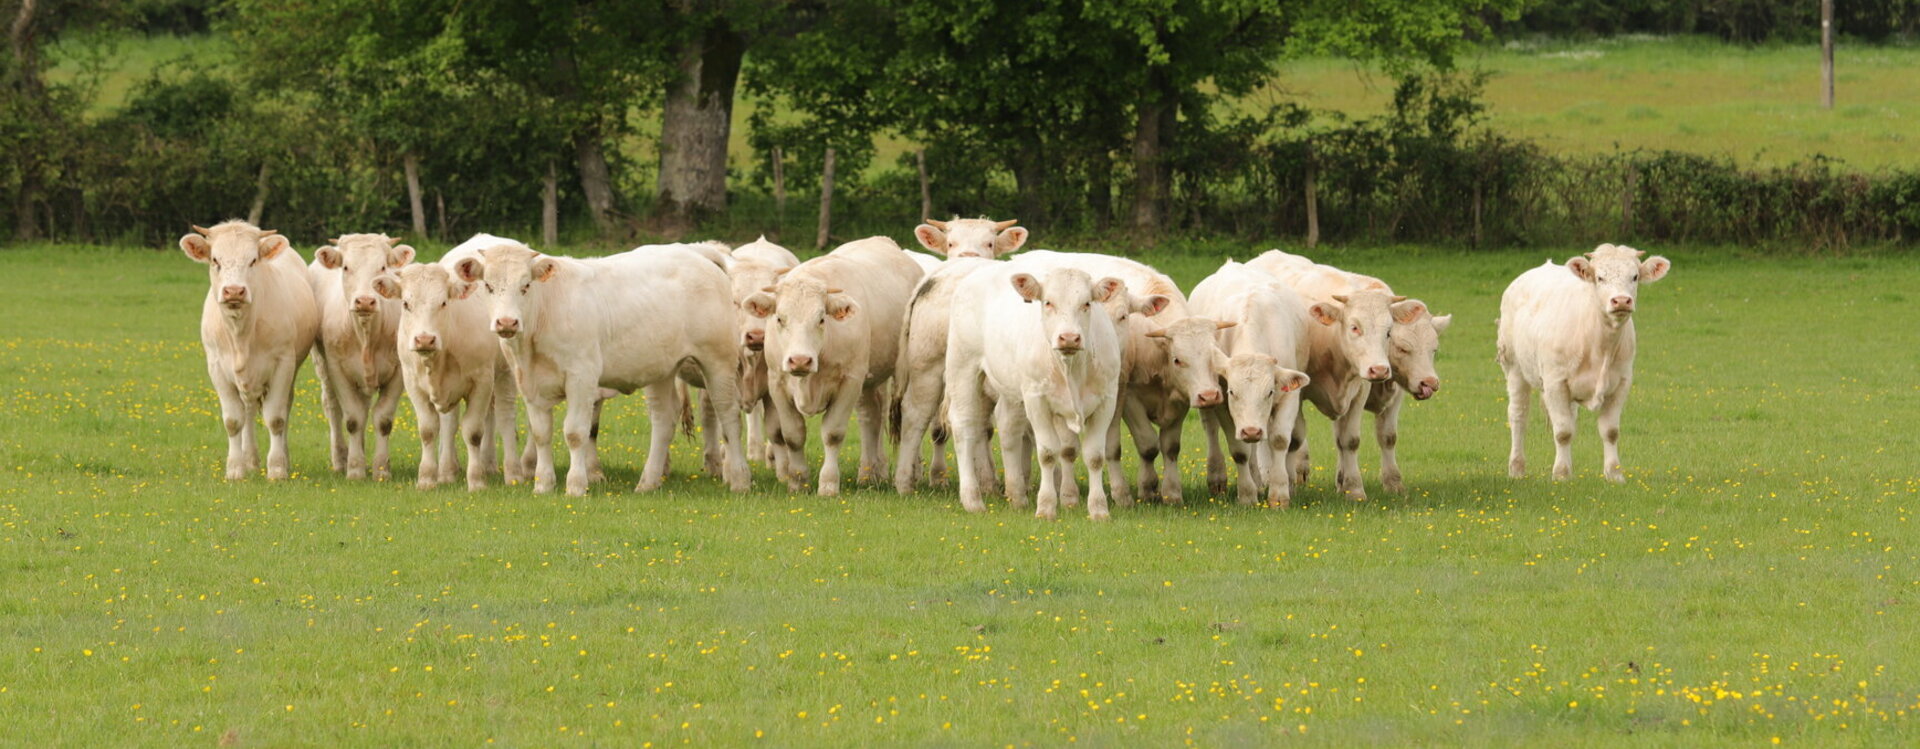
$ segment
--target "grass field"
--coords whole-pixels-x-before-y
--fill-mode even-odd
[[[1324,448],[1292,511],[1263,511],[1205,498],[1196,429],[1187,442],[1188,505],[1120,508],[1106,525],[1073,513],[1052,524],[1000,506],[977,517],[960,511],[951,492],[789,495],[758,467],[754,493],[735,497],[701,476],[693,444],[676,442],[676,475],[660,494],[631,494],[645,436],[638,398],[611,401],[602,443],[611,481],[584,498],[532,495],[525,487],[415,492],[411,422],[396,432],[396,482],[351,483],[326,473],[315,387],[306,374],[295,410],[293,481],[220,481],[223,442],[194,327],[206,275],[175,251],[37,247],[0,252],[7,331],[0,340],[0,720],[7,744],[25,745],[797,745],[1753,745],[1911,745],[1920,741],[1920,536],[1915,424],[1920,422],[1920,330],[1907,321],[1920,271],[1909,257],[1761,261],[1672,249],[1673,275],[1642,291],[1640,375],[1623,431],[1626,485],[1602,482],[1590,417],[1583,417],[1572,482],[1506,479],[1503,387],[1492,357],[1493,318],[1505,279],[1563,250],[1469,255],[1405,248],[1328,256],[1457,315],[1440,355],[1443,392],[1406,414],[1401,454],[1411,494],[1380,495],[1365,446],[1372,501],[1355,505],[1333,492]],[[1218,260],[1168,257],[1162,265],[1189,286]],[[1547,465],[1548,437],[1536,426],[1533,465]]]

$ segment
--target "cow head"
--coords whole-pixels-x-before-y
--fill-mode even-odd
[[[1227,365],[1227,356],[1216,346],[1216,331],[1235,326],[1232,322],[1216,322],[1203,318],[1187,317],[1162,328],[1146,332],[1145,336],[1159,346],[1164,364],[1163,377],[1175,392],[1188,398],[1192,407],[1201,408],[1221,405],[1226,399],[1219,387],[1219,380]]]
[[[830,326],[852,319],[859,311],[859,306],[840,289],[828,287],[823,281],[809,277],[783,279],[778,285],[765,288],[744,300],[743,306],[748,314],[763,319],[771,317],[774,323],[767,331],[769,340],[778,340],[775,349],[783,356],[778,366],[790,376],[805,377],[819,370]]]
[[[1254,443],[1274,436],[1267,433],[1270,424],[1289,424],[1289,419],[1275,417],[1275,409],[1293,399],[1297,408],[1297,392],[1311,381],[1309,376],[1302,372],[1280,366],[1272,356],[1258,353],[1244,353],[1227,359],[1224,370],[1228,393],[1228,409],[1231,417],[1233,438],[1249,443]]]
[[[456,326],[451,305],[471,296],[478,284],[460,280],[446,268],[437,264],[418,264],[406,266],[376,278],[373,285],[376,292],[388,299],[399,299],[402,304],[398,327],[397,342],[400,350],[415,352],[423,356],[430,356],[446,347],[447,333]]]
[[[384,307],[381,299],[390,299],[379,294],[374,286],[375,280],[390,271],[407,265],[414,260],[414,248],[399,243],[399,239],[380,234],[349,234],[329,240],[329,244],[316,250],[315,259],[322,267],[340,272],[342,301],[356,322],[364,325],[378,318]]]
[[[1113,294],[1124,291],[1124,283],[1116,278],[1108,277],[1095,281],[1083,271],[1067,268],[1048,270],[1044,283],[1032,274],[1021,272],[1010,277],[1010,284],[1024,302],[1041,304],[1041,325],[1048,345],[1061,355],[1072,356],[1084,349],[1095,303],[1104,304]]]
[[[274,231],[260,229],[247,222],[235,220],[221,223],[210,229],[193,226],[192,231],[179,239],[179,246],[188,257],[209,267],[211,292],[220,305],[235,313],[248,309],[253,300],[252,285],[258,264],[263,261],[270,261],[289,249],[289,241]]]
[[[736,312],[736,327],[740,332],[740,344],[751,351],[763,351],[767,332],[767,315],[756,314],[748,304],[748,300],[765,289],[774,287],[778,280],[788,269],[777,269],[754,260],[737,260],[728,267],[732,296]]]
[[[512,339],[524,330],[532,330],[536,324],[537,297],[542,293],[539,288],[560,274],[559,262],[555,258],[544,256],[520,243],[509,242],[479,250],[476,257],[463,258],[455,264],[454,271],[460,281],[479,283],[489,299],[490,329],[502,339]]]
[[[1646,253],[1623,245],[1601,244],[1592,252],[1572,258],[1566,264],[1567,269],[1577,277],[1591,285],[1601,306],[1601,312],[1616,321],[1623,321],[1629,318],[1636,308],[1638,284],[1658,281],[1670,271],[1671,263],[1665,257],[1657,256],[1642,259]]]
[[[949,258],[978,257],[992,259],[1016,252],[1028,240],[1028,229],[1016,226],[1017,220],[995,221],[988,219],[955,219],[948,221],[929,220],[915,228],[915,237],[926,249]]]
[[[1316,303],[1309,308],[1309,314],[1315,322],[1332,327],[1342,356],[1359,376],[1374,382],[1386,381],[1393,373],[1387,353],[1387,342],[1393,319],[1391,305],[1405,299],[1382,292],[1368,290],[1332,296],[1332,302]]]
[[[1441,386],[1434,362],[1440,336],[1450,324],[1452,315],[1434,316],[1422,301],[1408,299],[1391,305],[1394,322],[1389,337],[1389,358],[1394,382],[1418,400],[1430,398]]]

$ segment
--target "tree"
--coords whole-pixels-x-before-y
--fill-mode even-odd
[[[8,55],[0,60],[0,155],[0,185],[11,188],[15,239],[32,240],[41,235],[38,212],[76,133],[81,127],[79,98],[72,86],[50,85],[43,79],[42,51],[70,27],[111,22],[117,10],[112,6],[86,0],[14,0],[0,3],[0,24],[4,24]]]

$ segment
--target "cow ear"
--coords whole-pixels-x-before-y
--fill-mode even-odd
[[[1408,300],[1392,304],[1390,308],[1394,322],[1404,325],[1411,324],[1418,319],[1420,315],[1427,313],[1428,309],[1424,303],[1418,300]]]
[[[1657,281],[1665,277],[1671,267],[1671,262],[1662,256],[1655,255],[1641,262],[1641,283],[1648,283]]]
[[[829,316],[838,321],[843,321],[854,315],[858,311],[858,306],[851,298],[844,294],[831,294],[826,297],[826,310]]]
[[[752,316],[758,318],[766,318],[773,314],[775,307],[775,296],[763,291],[748,296],[742,303],[744,309]]]
[[[1042,286],[1038,279],[1027,273],[1016,273],[1011,277],[1010,282],[1012,286],[1025,302],[1032,302],[1040,299],[1044,291]]]
[[[1306,373],[1282,367],[1276,372],[1276,387],[1282,392],[1290,392],[1304,387],[1310,383],[1311,379]]]
[[[1155,294],[1147,297],[1140,302],[1136,311],[1145,316],[1150,317],[1156,316],[1169,307],[1172,301],[1170,297],[1165,295]]]
[[[551,280],[557,272],[559,265],[555,259],[548,257],[544,257],[531,264],[530,271],[533,280],[543,282]]]
[[[449,286],[449,296],[455,299],[468,299],[477,287],[475,283],[463,281],[456,281]]]
[[[261,259],[270,260],[289,247],[290,243],[287,238],[278,234],[273,234],[260,238],[258,246]]]
[[[315,251],[315,259],[323,268],[334,270],[341,268],[343,264],[343,256],[336,246],[322,246]]]
[[[1230,367],[1230,358],[1217,345],[1211,349],[1211,365],[1215,372],[1223,376],[1227,372]]]
[[[399,299],[402,293],[401,284],[392,276],[388,274],[383,274],[376,277],[372,282],[373,290],[382,297],[389,299]]]
[[[1024,227],[1015,226],[1000,232],[996,237],[994,245],[996,257],[1013,253],[1020,249],[1026,242],[1029,237],[1029,231]]]
[[[484,277],[484,266],[478,258],[469,257],[462,259],[456,263],[453,270],[457,278],[465,282],[480,282]]]
[[[1310,317],[1316,322],[1323,325],[1334,325],[1338,323],[1343,315],[1343,310],[1335,305],[1324,303],[1314,303],[1308,310]]]
[[[1437,333],[1444,333],[1450,325],[1452,318],[1451,314],[1443,316],[1437,316],[1433,318],[1433,323]]]
[[[1114,277],[1103,277],[1092,286],[1092,300],[1099,302],[1105,302],[1116,293],[1125,289],[1124,282]]]
[[[924,223],[917,226],[914,231],[915,237],[923,247],[943,256],[947,255],[947,243],[945,233],[939,229]]]
[[[197,262],[206,263],[210,260],[211,252],[210,242],[203,236],[197,232],[182,235],[179,241],[179,246],[186,255]]]
[[[415,259],[415,250],[411,246],[402,244],[391,248],[388,253],[388,266],[392,268],[404,267]]]
[[[1570,259],[1566,264],[1568,270],[1583,281],[1594,282],[1595,274],[1591,263],[1586,257],[1578,256]]]

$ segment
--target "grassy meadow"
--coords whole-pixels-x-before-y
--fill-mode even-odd
[[[659,494],[632,494],[646,436],[640,398],[610,401],[601,445],[611,479],[583,498],[533,495],[526,487],[416,492],[411,419],[396,430],[396,481],[352,483],[327,473],[316,389],[308,368],[294,409],[292,481],[221,481],[224,442],[195,327],[206,274],[176,251],[66,246],[0,250],[7,332],[0,335],[0,743],[27,745],[1136,745],[1911,745],[1920,741],[1920,536],[1915,424],[1920,422],[1920,329],[1907,322],[1920,269],[1910,257],[1756,260],[1728,251],[1667,250],[1675,272],[1641,292],[1639,377],[1622,431],[1627,484],[1602,482],[1591,416],[1583,413],[1572,482],[1546,481],[1551,447],[1540,415],[1530,440],[1534,477],[1507,479],[1504,388],[1491,349],[1499,294],[1509,277],[1567,249],[1471,254],[1410,248],[1323,253],[1324,259],[1383,277],[1456,319],[1439,355],[1443,391],[1405,414],[1401,452],[1410,494],[1380,494],[1370,440],[1361,452],[1372,500],[1354,504],[1333,491],[1325,420],[1311,420],[1317,470],[1287,512],[1248,508],[1205,495],[1197,420],[1188,426],[1186,505],[1122,508],[1104,525],[1073,511],[1051,524],[1003,506],[966,515],[949,489],[905,497],[867,487],[833,498],[789,494],[758,466],[754,493],[732,496],[698,470],[697,444],[675,442],[675,475]],[[1219,258],[1163,257],[1157,262],[1190,288]]]

